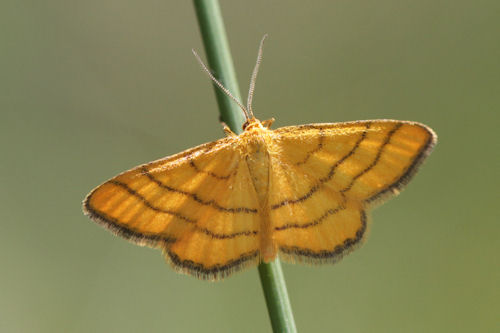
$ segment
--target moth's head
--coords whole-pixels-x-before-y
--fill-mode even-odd
[[[274,121],[276,119],[272,118],[267,120],[261,121],[254,117],[248,119],[247,120],[243,125],[242,127],[243,131],[249,131],[255,129],[270,129],[270,127]]]

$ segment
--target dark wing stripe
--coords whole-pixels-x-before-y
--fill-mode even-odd
[[[177,212],[160,208],[155,206],[142,195],[135,190],[131,188],[126,184],[115,180],[111,180],[107,183],[115,185],[124,189],[130,194],[138,199],[147,207],[157,212],[168,214],[173,216],[179,219],[189,223],[195,224],[196,220],[191,219]]]
[[[422,147],[420,151],[413,160],[410,164],[406,170],[397,180],[369,198],[365,202],[369,203],[374,201],[378,199],[383,196],[383,195],[396,189],[401,189],[405,185],[406,185],[411,178],[415,173],[420,165],[432,150],[436,142],[436,137],[432,133],[428,131],[429,137],[426,143]]]
[[[230,239],[241,236],[248,236],[248,237],[252,236],[256,236],[258,233],[258,231],[250,230],[252,231],[245,231],[237,232],[229,234],[225,234],[215,233],[205,228],[197,226],[196,228],[200,231],[209,236],[216,239]]]
[[[346,254],[350,252],[354,249],[356,244],[359,244],[362,239],[367,227],[366,217],[366,213],[362,210],[360,211],[362,226],[357,230],[354,238],[348,238],[340,245],[335,246],[335,248],[330,251],[326,250],[316,252],[305,248],[301,248],[296,246],[281,246],[279,250],[285,253],[285,254],[302,256],[308,258],[312,260],[317,260],[336,261]]]
[[[287,199],[277,204],[271,206],[271,209],[274,210],[289,204],[295,204],[306,200],[319,190],[324,183],[329,181],[333,176],[337,168],[348,158],[353,155],[360,145],[361,143],[366,137],[367,132],[371,125],[371,121],[365,124],[365,129],[362,134],[353,147],[348,153],[339,160],[330,168],[329,172],[326,177],[320,179],[318,183],[313,186],[306,194],[296,199]]]
[[[254,230],[238,232],[227,234],[219,233],[215,233],[211,231],[206,228],[202,227],[196,225],[197,220],[186,217],[179,213],[168,210],[163,209],[153,206],[149,201],[136,191],[132,189],[125,184],[115,180],[112,180],[107,183],[113,184],[122,188],[129,192],[132,195],[140,200],[148,208],[161,213],[165,213],[173,216],[188,223],[193,224],[196,230],[201,232],[213,238],[220,239],[229,239],[242,236],[254,236],[258,234],[258,231],[254,231]],[[113,218],[102,212],[87,204],[87,206],[91,212],[100,217],[108,223],[117,224],[122,228],[126,228],[124,226],[119,224],[119,220]],[[103,217],[105,216],[110,218]],[[138,233],[133,231],[131,232]]]
[[[323,129],[319,129],[318,136],[319,134],[319,140],[318,144],[316,148],[308,152],[303,160],[296,163],[296,166],[299,166],[305,164],[313,154],[319,151],[323,148],[324,135],[324,131]]]
[[[221,176],[214,173],[210,171],[206,171],[201,169],[196,165],[192,156],[194,154],[190,154],[185,157],[187,157],[189,161],[189,165],[197,172],[206,174],[210,176],[219,180],[226,180],[230,178],[235,174],[236,174],[237,169],[236,167],[235,171],[225,176]],[[207,154],[213,151],[217,148],[217,141],[215,141],[208,144],[207,145],[204,150],[201,154]]]
[[[355,176],[353,178],[350,183],[350,184],[339,192],[344,193],[350,190],[358,179],[365,174],[371,170],[378,162],[383,152],[385,147],[390,143],[391,137],[395,134],[398,129],[400,129],[403,124],[399,123],[395,125],[395,126],[387,135],[384,141],[381,146],[380,146],[374,159],[367,167]]]
[[[189,197],[199,204],[212,207],[220,211],[231,213],[255,213],[259,210],[246,207],[241,207],[229,208],[221,206],[213,200],[206,201],[199,198],[196,194],[174,188],[163,183],[152,175],[144,165],[141,169],[143,174],[147,176],[151,180],[154,182],[160,187],[171,192],[178,193]]]
[[[327,210],[326,211],[322,216],[310,222],[302,223],[288,223],[284,225],[275,228],[276,231],[286,230],[291,228],[304,229],[316,226],[324,222],[326,218],[337,213],[342,210],[346,209],[345,205],[341,205],[333,209],[331,208]]]
[[[227,180],[236,174],[237,170],[237,166],[235,170],[235,171],[232,172],[225,176],[221,176],[214,173],[210,171],[206,171],[201,169],[197,166],[192,158],[189,158],[189,165],[197,172],[206,174],[210,176],[219,180]]]

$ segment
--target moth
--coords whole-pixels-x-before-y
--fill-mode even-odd
[[[246,107],[241,104],[210,72],[195,53],[203,68],[217,85],[238,104],[246,118],[241,135],[237,135],[224,125],[226,137],[126,171],[100,185],[89,193],[82,205],[86,215],[110,231],[135,243],[162,249],[167,260],[176,271],[209,280],[219,280],[243,268],[274,260],[278,257],[285,261],[319,264],[335,262],[361,245],[366,235],[369,210],[398,193],[409,181],[437,142],[437,136],[431,128],[418,122],[390,120],[376,120],[304,125],[271,129],[273,120],[260,121],[253,116],[252,101],[257,72],[262,58],[263,39],[260,44],[257,62],[253,72]]]

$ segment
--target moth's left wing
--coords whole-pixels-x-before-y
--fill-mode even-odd
[[[116,176],[95,189],[85,199],[84,210],[88,216],[116,234],[139,244],[162,248],[168,260],[176,270],[200,278],[214,280],[225,277],[240,269],[257,263],[259,259],[260,219],[258,202],[251,181],[246,164],[242,162],[237,146],[237,137],[228,137],[217,141],[199,146],[173,156],[140,166]]]

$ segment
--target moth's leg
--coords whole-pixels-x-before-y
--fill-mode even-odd
[[[267,128],[269,129],[272,124],[273,124],[275,120],[274,118],[272,118],[262,121],[262,125]]]
[[[223,127],[223,131],[225,132],[226,136],[236,136],[236,135],[222,119],[222,117],[219,117],[219,121],[220,121]]]

